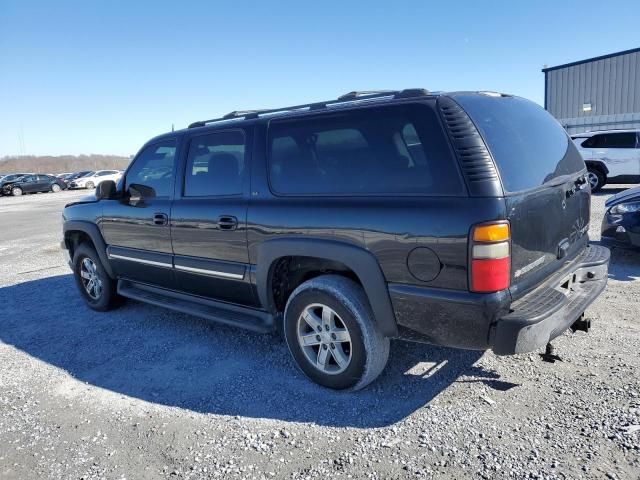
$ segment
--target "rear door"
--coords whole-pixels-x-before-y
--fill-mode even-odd
[[[196,135],[188,138],[186,158],[181,167],[181,181],[176,191],[176,198],[171,213],[171,232],[174,255],[175,272],[178,288],[185,292],[226,302],[251,306],[256,304],[250,282],[247,242],[247,213],[249,193],[249,161],[250,129],[233,129]]]
[[[498,168],[504,191],[507,217],[510,222],[512,243],[511,258],[511,291],[515,298],[529,290],[580,252],[586,246],[590,214],[590,194],[585,177],[585,165],[575,146],[559,123],[537,104],[518,97],[504,96],[488,96],[475,94],[455,97],[471,117],[484,139]]]

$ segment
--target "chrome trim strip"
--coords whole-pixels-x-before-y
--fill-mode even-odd
[[[244,278],[244,274],[239,274],[223,272],[203,269],[179,265],[175,265],[176,270],[205,275],[226,278],[238,279],[240,280]]]
[[[163,262],[159,262],[155,261],[120,255],[109,253],[108,256],[109,259],[113,259],[129,261],[149,265],[163,267],[168,268],[172,268],[173,266],[172,264]]]

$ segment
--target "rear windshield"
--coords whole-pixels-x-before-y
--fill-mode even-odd
[[[292,120],[271,121],[269,128],[269,163],[271,188],[277,193],[287,195],[389,195],[400,194],[435,195],[458,195],[464,193],[464,187],[433,108],[423,105],[403,105],[399,106],[366,109]]]
[[[538,187],[558,177],[578,172],[585,167],[579,155],[566,154],[569,147],[568,136],[560,124],[540,106],[523,98],[515,97],[497,97],[477,95],[459,95],[454,98],[468,113],[483,137],[489,148],[500,172],[504,189],[510,193]]]

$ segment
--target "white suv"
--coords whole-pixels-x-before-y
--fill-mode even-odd
[[[640,130],[612,130],[608,131],[589,132],[572,135],[573,140],[583,157],[589,171],[589,179],[592,191],[597,191],[607,183],[619,184],[624,183],[640,183]]]
[[[90,175],[79,178],[71,182],[69,186],[71,188],[83,188],[92,189],[96,187],[101,183],[106,180],[112,180],[116,183],[122,175],[122,172],[117,170],[99,170]]]

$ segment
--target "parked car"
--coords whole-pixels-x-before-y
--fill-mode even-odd
[[[613,196],[608,199],[605,204],[606,209],[601,228],[601,232],[603,239],[637,247],[640,247],[640,187],[628,189]]]
[[[111,180],[115,182],[121,177],[121,173],[117,170],[99,170],[72,180],[69,184],[69,188],[74,189],[81,188],[92,189],[96,187],[105,180]]]
[[[70,182],[79,178],[92,175],[94,174],[94,171],[82,171],[78,172],[75,172],[68,175],[65,180],[68,182]]]
[[[261,332],[282,329],[292,357],[303,372],[319,384],[336,389],[360,389],[375,379],[386,365],[391,337],[466,349],[491,350],[500,355],[536,351],[569,328],[589,330],[582,313],[605,288],[610,250],[588,242],[590,192],[585,164],[563,128],[544,109],[526,99],[497,93],[434,93],[413,89],[379,93],[352,92],[336,100],[267,111],[233,112],[223,118],[192,123],[189,128],[152,138],[136,155],[120,183],[102,182],[93,198],[72,203],[64,209],[63,247],[67,249],[79,292],[91,308],[105,312],[126,297]]]
[[[593,192],[597,192],[606,184],[640,183],[640,130],[612,130],[608,131],[589,132],[575,135],[571,137],[581,153],[589,171],[589,181]]]
[[[68,187],[66,183],[62,180],[50,175],[38,174],[28,174],[9,182],[4,182],[2,186],[2,195],[8,195],[19,196],[25,193],[52,192],[56,193]]]
[[[5,185],[6,184],[7,184],[15,181],[26,175],[34,175],[30,173],[16,173],[14,174],[10,174],[6,175],[1,179],[0,180],[0,194],[1,196]]]

